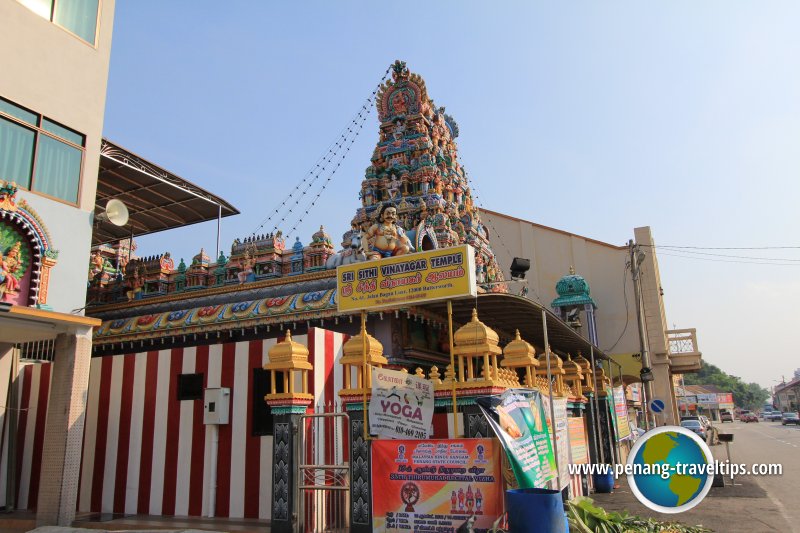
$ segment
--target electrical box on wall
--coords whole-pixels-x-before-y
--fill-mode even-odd
[[[204,391],[204,424],[212,425],[229,424],[230,388],[206,388]]]

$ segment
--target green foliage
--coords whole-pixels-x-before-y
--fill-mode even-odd
[[[697,374],[684,374],[684,383],[687,385],[714,385],[725,391],[733,392],[734,402],[737,407],[750,410],[760,408],[770,396],[767,390],[755,383],[744,383],[741,378],[727,374],[719,368],[712,364],[704,362],[701,369]]]
[[[711,533],[711,530],[700,525],[696,526],[687,526],[677,522],[664,523],[651,518],[646,518],[630,515],[625,512],[619,513],[614,512],[610,513],[599,507],[595,506],[592,498],[580,497],[569,501],[567,512],[571,531],[582,533]]]

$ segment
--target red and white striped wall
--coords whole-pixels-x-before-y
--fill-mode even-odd
[[[230,424],[219,426],[215,515],[225,517],[270,518],[272,486],[272,436],[252,436],[253,369],[262,367],[268,360],[268,351],[278,338],[99,357],[92,360],[86,414],[78,509],[83,511],[162,515],[208,515],[209,509],[212,428],[203,424],[203,401],[177,401],[178,374],[204,373],[204,387],[227,387],[231,389]],[[32,365],[22,369],[21,406],[18,437],[19,509],[35,509],[40,464],[32,459],[41,455],[50,378],[50,365]],[[308,346],[314,370],[309,377],[309,390],[315,395],[315,405],[333,404],[342,385],[340,358],[347,335],[312,327],[308,335],[297,335],[292,339]]]
[[[48,400],[51,380],[51,364],[29,364],[20,367],[18,377],[17,400],[18,405],[15,466],[16,470],[16,493],[17,509],[34,509],[37,503],[41,465],[41,458],[44,442]],[[7,488],[5,482],[8,465],[8,450],[9,428],[4,424],[2,459],[0,464],[0,501],[5,501]],[[0,372],[1,377],[0,394],[3,399],[7,398],[8,382],[8,375],[10,371],[10,352],[8,357],[3,357],[0,363]],[[3,406],[1,424],[9,411]]]

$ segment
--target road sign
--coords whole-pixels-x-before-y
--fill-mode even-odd
[[[660,413],[664,411],[665,405],[663,401],[659,399],[654,399],[650,404],[650,406],[651,410],[655,413]]]

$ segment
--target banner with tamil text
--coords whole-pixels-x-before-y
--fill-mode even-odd
[[[548,482],[556,477],[556,467],[553,443],[547,426],[542,394],[538,390],[518,389],[510,389],[497,396],[480,397],[476,400],[493,430],[503,445],[520,488],[547,488]]]
[[[499,448],[493,439],[445,439],[439,440],[372,440],[373,531],[454,531],[473,515],[476,519],[473,526],[476,531],[486,531],[503,511],[502,475]]]

